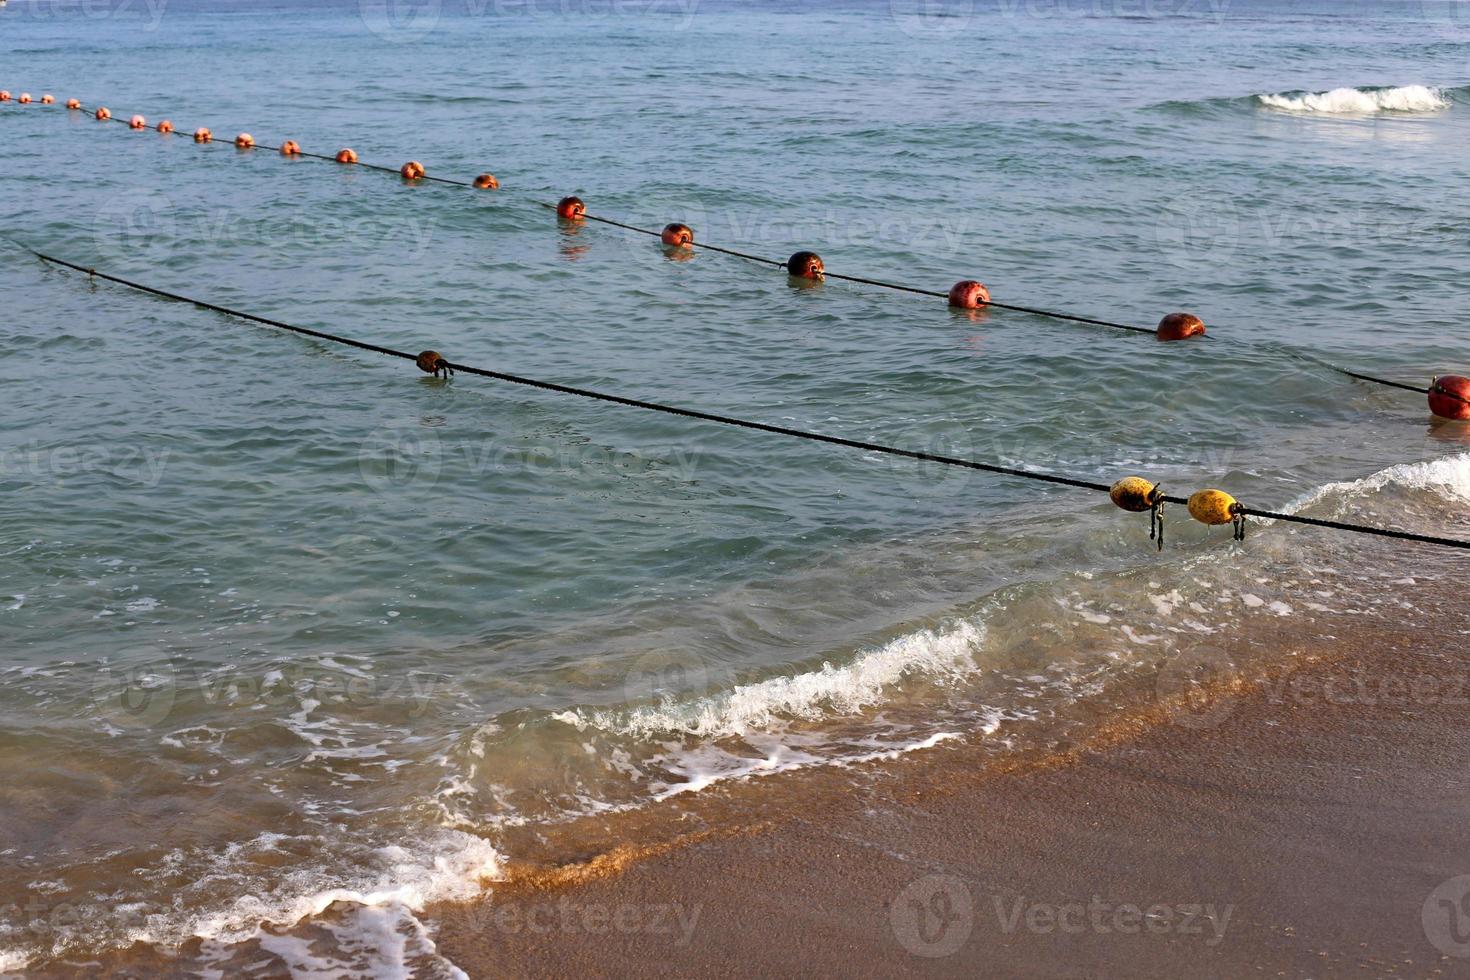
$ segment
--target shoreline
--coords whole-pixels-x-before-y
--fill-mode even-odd
[[[958,976],[1191,976],[1452,975],[1470,969],[1470,877],[1470,804],[1470,778],[1461,774],[1470,738],[1461,728],[1470,698],[1470,656],[1458,650],[1465,630],[1445,616],[1410,636],[1399,625],[1363,623],[1352,644],[1258,676],[1160,702],[1065,754],[999,764],[975,744],[947,744],[898,763],[873,766],[856,790],[814,793],[811,808],[760,807],[788,779],[836,782],[838,773],[807,772],[752,781],[733,800],[703,802],[746,817],[726,824],[684,811],[674,819],[697,825],[681,839],[640,849],[589,839],[587,858],[555,867],[513,867],[480,903],[435,908],[437,949],[472,977],[624,974],[637,968],[660,975],[824,974]]]

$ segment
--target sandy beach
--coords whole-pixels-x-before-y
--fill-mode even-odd
[[[824,795],[822,805],[631,858],[615,850],[585,864],[504,884],[481,906],[442,910],[439,949],[476,976],[657,975],[663,976],[880,975],[1021,977],[1464,976],[1470,968],[1463,898],[1470,890],[1467,832],[1470,802],[1464,767],[1467,658],[1450,616],[1445,629],[1405,635],[1386,625],[1358,635],[1356,652],[1323,650],[1312,663],[1133,719],[1069,755],[977,772],[975,751],[962,744],[877,769],[863,794]],[[742,794],[779,793],[780,776]]]

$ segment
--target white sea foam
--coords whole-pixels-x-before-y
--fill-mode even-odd
[[[1319,114],[1373,114],[1381,112],[1423,112],[1444,109],[1450,104],[1441,90],[1421,85],[1410,85],[1401,87],[1378,89],[1339,88],[1327,92],[1303,94],[1263,94],[1256,97],[1263,106],[1282,111]]]
[[[976,669],[974,654],[984,637],[982,628],[966,621],[945,632],[923,629],[861,654],[844,667],[825,662],[819,670],[739,686],[716,696],[681,702],[668,698],[659,704],[628,711],[576,709],[553,716],[584,731],[588,727],[639,738],[673,734],[711,738],[739,736],[767,729],[783,718],[817,718],[827,713],[848,714],[883,701],[886,689],[908,678],[919,676],[941,682],[960,678]]]
[[[1327,499],[1366,496],[1391,487],[1428,492],[1456,503],[1470,503],[1470,453],[1462,453],[1430,461],[1398,464],[1356,480],[1329,483],[1300,497],[1285,509],[1293,513]]]

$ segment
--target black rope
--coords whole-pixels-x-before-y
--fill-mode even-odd
[[[1107,484],[873,443],[605,393],[577,387],[442,360],[441,367],[518,385],[691,419],[904,458],[946,465],[1108,494],[1112,488]],[[417,355],[232,309],[101,272],[86,266],[53,257],[16,242],[18,246],[41,260],[158,297],[189,304],[221,314],[310,337],[416,362]],[[1470,550],[1470,541],[1250,509],[1238,507],[1238,514]],[[1154,501],[1188,505],[1185,498],[1159,494]]]

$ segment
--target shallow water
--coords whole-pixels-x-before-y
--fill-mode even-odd
[[[1456,4],[1320,4],[1030,5],[539,4],[43,4],[12,0],[1,12],[4,87],[257,138],[394,165],[411,158],[456,179],[493,170],[503,190],[488,194],[101,124],[56,106],[1,105],[3,231],[50,254],[252,312],[473,364],[840,435],[1106,481],[1137,471],[1179,493],[1218,484],[1250,503],[1466,537],[1470,430],[1431,422],[1420,395],[1351,383],[1299,354],[1414,383],[1462,368],[1470,29]],[[227,962],[242,940],[303,972],[321,957],[365,973],[388,961],[452,974],[413,912],[432,899],[472,898],[508,860],[553,853],[564,821],[773,772],[921,752],[947,739],[1065,738],[1176,658],[1267,656],[1279,630],[1334,632],[1361,615],[1414,617],[1412,575],[1449,574],[1458,559],[1312,529],[1255,526],[1242,548],[1171,513],[1168,551],[1153,552],[1143,520],[1084,493],[741,432],[460,377],[444,385],[393,361],[306,341],[98,283],[7,251],[0,337],[0,542],[0,812],[2,969],[203,935],[202,962]],[[1179,344],[997,311],[971,317],[931,300],[838,283],[798,289],[777,272],[708,252],[679,262],[646,239],[603,226],[559,227],[535,202],[578,192],[595,213],[651,226],[682,219],[703,240],[774,257],[815,247],[832,270],[939,287],[973,275],[1001,300],[1148,325],[1173,308],[1199,312],[1217,340]],[[336,901],[310,947],[283,929]]]

